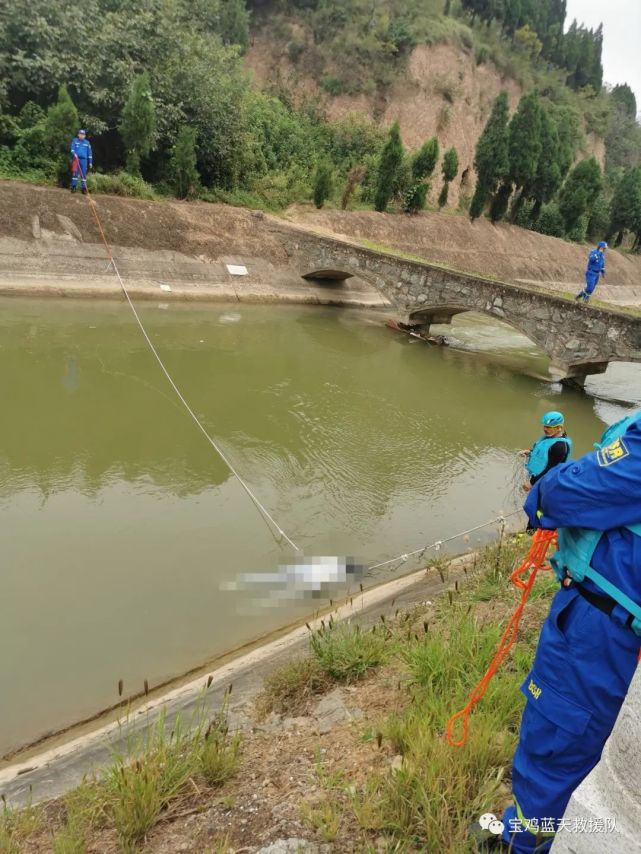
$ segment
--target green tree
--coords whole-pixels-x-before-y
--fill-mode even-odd
[[[541,110],[540,141],[541,146],[535,174],[530,188],[529,195],[534,201],[533,218],[537,218],[543,204],[550,201],[555,195],[561,184],[563,176],[561,171],[564,164],[564,153],[560,151],[560,143],[556,126],[545,110]]]
[[[626,83],[614,86],[610,94],[612,101],[623,109],[626,114],[632,118],[636,118],[637,110],[637,105],[634,93],[630,86]]]
[[[404,151],[398,122],[395,122],[390,129],[387,141],[384,147],[380,158],[377,175],[377,181],[374,201],[376,210],[380,212],[385,211],[393,193],[395,181],[404,159]]]
[[[134,78],[125,103],[119,128],[127,151],[127,171],[133,175],[140,175],[140,158],[148,155],[154,146],[156,134],[156,115],[155,106],[151,90],[150,77],[146,71]]]
[[[615,236],[615,246],[619,246],[623,242],[624,233],[628,230],[636,234],[641,233],[641,167],[636,167],[626,171],[619,182],[614,194],[611,205],[611,217],[608,237]]]
[[[600,168],[595,158],[591,157],[580,162],[572,169],[561,191],[559,199],[559,209],[564,221],[566,234],[576,233],[582,220],[585,219],[585,225],[602,188],[602,176]]]
[[[196,141],[196,130],[186,125],[179,127],[177,139],[172,151],[170,166],[170,171],[173,177],[176,198],[185,198],[194,192],[199,182],[199,176],[197,168]]]
[[[78,113],[65,85],[59,86],[57,102],[49,108],[44,124],[42,136],[53,160],[55,161],[59,183],[64,184],[69,176],[69,149],[72,138],[77,134],[79,120]],[[33,131],[36,131],[36,139],[41,137],[37,132],[40,125],[36,125],[22,133],[24,137],[28,135],[33,136]]]
[[[519,194],[515,203],[513,215],[515,215],[521,202],[533,195],[536,176],[542,148],[541,132],[542,122],[542,110],[536,93],[531,93],[521,98],[517,109],[509,125],[509,179],[514,185]]]
[[[439,157],[439,145],[437,137],[433,137],[426,141],[412,159],[412,173],[414,178],[418,180],[429,178],[433,172]]]
[[[64,150],[64,160],[68,161],[68,152],[71,141],[78,131],[79,124],[78,112],[68,92],[67,88],[64,84],[59,87],[57,102],[48,109],[46,118],[45,127],[45,139],[52,155],[60,155]]]
[[[459,164],[458,154],[455,147],[452,147],[445,152],[442,167],[442,172],[444,181],[443,186],[439,195],[438,202],[439,208],[444,207],[447,203],[449,192],[449,184],[456,176],[458,172]]]
[[[332,165],[326,160],[321,160],[318,164],[315,171],[313,182],[313,200],[315,205],[318,209],[322,208],[325,202],[330,196],[333,190],[334,177]]]
[[[470,219],[476,219],[482,214],[488,199],[495,191],[500,180],[505,176],[509,169],[508,134],[508,104],[507,93],[503,91],[495,99],[489,119],[477,143],[474,162],[477,178],[475,191],[470,208]]]
[[[225,44],[230,44],[239,45],[244,53],[249,46],[249,13],[246,7],[245,0],[221,0],[220,13],[220,31],[222,39]]]
[[[600,192],[595,198],[590,210],[587,225],[587,235],[590,239],[601,240],[608,232],[611,219],[610,205],[604,193]]]

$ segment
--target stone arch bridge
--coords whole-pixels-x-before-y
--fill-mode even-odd
[[[641,317],[619,311],[590,307],[547,292],[514,285],[363,247],[352,243],[318,235],[295,228],[291,230],[288,248],[292,261],[304,278],[314,280],[342,280],[355,276],[367,281],[379,290],[395,308],[399,320],[428,329],[431,323],[451,323],[451,318],[460,313],[472,311],[498,318],[523,333],[550,357],[550,372],[557,379],[583,383],[587,375],[604,372],[610,361],[641,361]]]

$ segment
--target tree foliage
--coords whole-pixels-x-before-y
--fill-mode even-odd
[[[404,159],[404,151],[398,122],[395,122],[390,129],[388,139],[383,149],[378,167],[376,188],[374,201],[375,209],[380,212],[385,211],[393,195],[395,182]]]
[[[58,156],[64,151],[65,160],[72,139],[76,134],[79,128],[79,121],[78,112],[70,96],[66,86],[62,84],[59,88],[57,101],[49,109],[46,116],[44,132],[45,139],[51,153]],[[36,127],[41,120],[42,112],[30,102],[22,109],[20,117],[22,127],[28,129]]]
[[[636,167],[626,171],[619,183],[614,194],[611,207],[611,219],[609,229],[609,236],[615,236],[615,245],[621,244],[625,231],[630,230],[635,236],[635,246],[641,241],[641,167]]]
[[[135,77],[131,85],[123,110],[121,121],[119,126],[127,149],[127,171],[134,175],[140,175],[140,158],[148,155],[154,146],[156,131],[156,121],[155,106],[151,90],[150,78],[146,71]]]
[[[470,216],[473,220],[481,215],[488,199],[495,191],[498,184],[506,174],[509,168],[508,102],[507,93],[503,91],[498,95],[493,104],[491,114],[481,135],[478,140],[475,153],[474,164],[477,175],[477,181],[475,191],[470,208]]]
[[[508,145],[509,157],[509,180],[514,184],[516,188],[522,190],[525,197],[529,197],[533,190],[542,147],[541,133],[542,123],[542,110],[536,93],[531,93],[522,97],[509,125],[509,141]]]
[[[426,205],[426,201],[428,186],[425,181],[418,181],[410,186],[406,192],[403,202],[403,212],[411,214],[415,214],[424,209]]]
[[[179,127],[177,138],[171,154],[170,168],[173,178],[174,188],[177,198],[185,198],[194,193],[199,181],[199,176],[197,168],[196,141],[196,130],[186,125]]]
[[[331,195],[334,181],[333,169],[330,163],[326,160],[321,160],[317,166],[314,177],[313,200],[316,208],[320,209]]]
[[[602,25],[594,30],[578,24],[574,19],[565,33],[566,0],[462,0],[462,5],[472,16],[488,23],[499,22],[505,34],[513,38],[515,45],[532,57],[540,54],[547,60],[568,71],[568,84],[573,88],[591,87],[598,92],[602,83],[602,46],[603,36]]]
[[[238,45],[244,53],[249,46],[249,13],[245,4],[245,0],[220,0],[219,27],[222,39],[225,44],[229,44]]]
[[[566,233],[570,235],[578,230],[583,217],[586,225],[594,205],[602,189],[602,176],[600,168],[595,158],[591,157],[580,162],[572,169],[561,191],[559,202],[559,209],[564,221]]]
[[[443,207],[447,204],[449,193],[449,184],[457,176],[459,165],[459,160],[457,151],[455,147],[452,147],[445,152],[442,165],[442,171],[444,182],[438,198],[438,204],[439,208]]]
[[[412,173],[414,178],[418,180],[429,178],[433,172],[439,157],[439,143],[436,137],[429,138],[414,156],[412,160]]]

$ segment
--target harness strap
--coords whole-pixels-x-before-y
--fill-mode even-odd
[[[641,637],[641,607],[636,603],[621,590],[590,566],[587,569],[585,575],[589,578],[605,593],[613,600],[629,612],[632,617],[631,627],[634,632]]]

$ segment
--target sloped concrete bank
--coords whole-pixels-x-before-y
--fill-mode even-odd
[[[149,202],[101,196],[96,203],[119,270],[132,298],[163,301],[182,300],[221,302],[269,302],[315,304],[373,308],[385,308],[387,301],[370,283],[354,278],[346,282],[309,282],[302,279],[298,271],[291,267],[285,240],[262,213],[213,205],[188,205],[169,202]],[[124,298],[118,281],[110,264],[86,199],[56,189],[0,182],[0,294],[64,297]]]
[[[164,713],[168,728],[179,715],[186,722],[200,712],[211,715],[220,707],[226,690],[233,684],[230,709],[231,728],[241,729],[251,725],[246,710],[250,708],[267,675],[307,648],[309,628],[303,623],[284,632],[258,642],[248,650],[242,649],[219,664],[205,668],[188,682],[180,684],[126,710],[114,719],[114,715],[68,731],[20,754],[0,768],[0,794],[12,808],[57,797],[79,785],[84,777],[108,763],[115,751],[126,751],[131,739],[142,734]],[[447,585],[463,575],[464,569],[474,561],[474,555],[469,554],[451,560],[447,581],[443,582],[436,571],[422,570],[355,594],[341,605],[308,622],[312,629],[318,628],[330,612],[335,621],[348,620],[367,627],[396,609],[431,600],[443,592]]]
[[[472,224],[465,217],[426,213],[413,217],[363,211],[316,210],[299,206],[291,209],[284,219],[249,210],[199,202],[147,201],[109,196],[95,196],[99,213],[122,275],[138,298],[305,302],[331,304],[385,306],[384,297],[369,283],[356,279],[323,283],[302,281],[292,243],[300,229],[348,241],[389,247],[453,269],[504,281],[549,288],[552,292],[574,293],[582,283],[587,248],[505,224],[494,225],[482,219]],[[28,293],[59,296],[118,296],[118,289],[87,200],[56,188],[0,181],[0,293]],[[620,305],[641,305],[641,258],[610,250],[608,254],[608,276],[596,293],[600,300]],[[227,265],[246,266],[247,276],[234,276]]]

